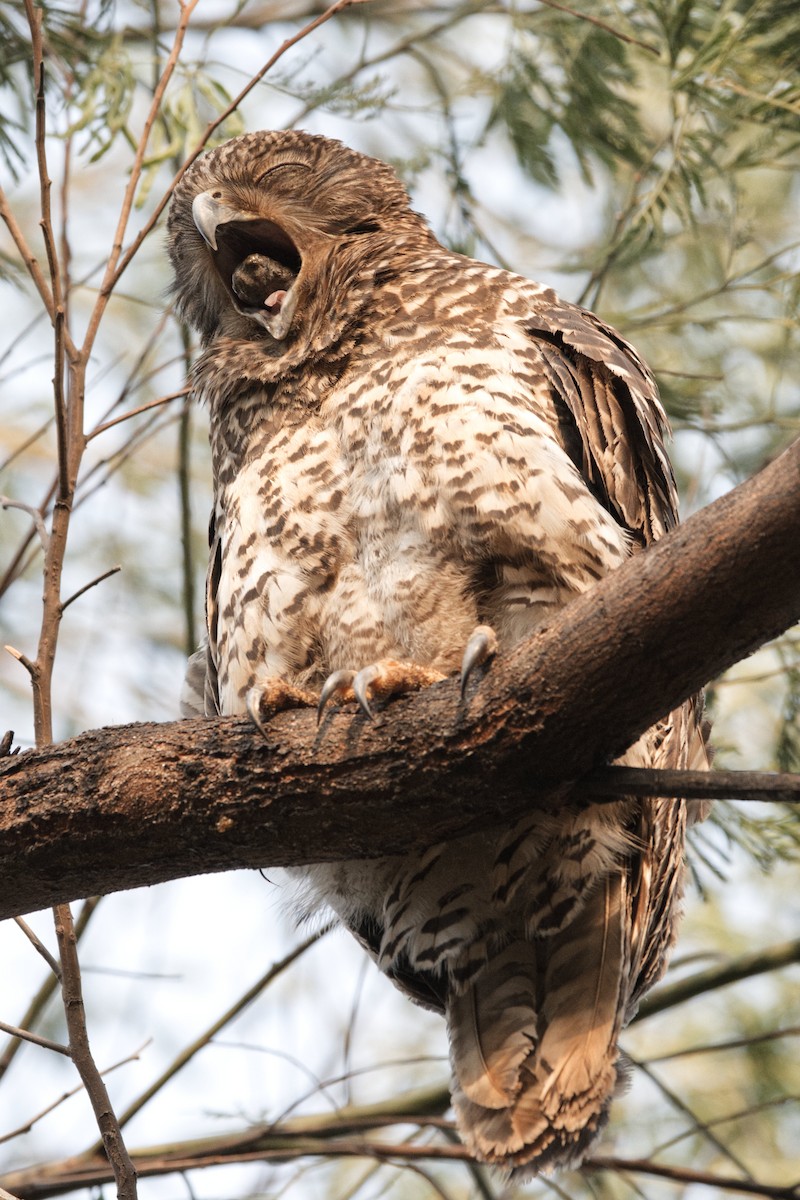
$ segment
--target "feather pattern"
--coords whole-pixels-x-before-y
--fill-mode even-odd
[[[209,410],[214,491],[204,645],[191,660],[184,697],[187,715],[242,713],[251,688],[319,689],[331,673],[391,660],[441,676],[457,670],[474,627],[491,625],[503,651],[677,522],[676,486],[664,445],[668,428],[653,376],[633,348],[610,325],[539,284],[450,252],[439,244],[390,167],[321,137],[286,131],[246,134],[194,161],[175,189],[168,229],[178,311],[199,331],[203,349],[193,371],[194,391]],[[483,1161],[526,1172],[577,1163],[603,1126],[619,1077],[618,1034],[663,969],[680,913],[685,823],[703,817],[702,805],[626,799],[581,809],[565,795],[556,810],[406,856],[320,864],[295,872],[299,912],[333,909],[393,983],[416,1001],[445,1014],[450,1037],[454,1110],[465,1144]],[[708,761],[700,704],[691,701],[646,732],[619,761],[631,765],[702,767]]]

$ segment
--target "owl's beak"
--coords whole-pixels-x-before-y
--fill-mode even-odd
[[[215,251],[218,249],[216,232],[218,227],[223,224],[233,222],[241,222],[249,219],[253,219],[253,215],[234,208],[222,202],[216,193],[204,192],[197,195],[192,202],[192,216],[196,227],[210,248]]]
[[[302,265],[300,253],[289,235],[276,223],[258,214],[235,208],[222,200],[220,191],[207,191],[197,195],[192,202],[192,215],[195,226],[211,250],[213,265],[238,311],[259,323],[278,341],[286,337],[297,303],[297,295],[294,286]],[[247,266],[253,259],[257,262],[255,283],[247,278]]]

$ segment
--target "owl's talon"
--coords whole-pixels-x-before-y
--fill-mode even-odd
[[[353,670],[341,669],[330,674],[322,687],[317,708],[317,725],[321,722],[324,711],[329,701],[336,696],[341,699],[350,699],[354,690],[353,685],[356,675]]]
[[[353,692],[362,711],[370,721],[374,721],[374,715],[369,703],[371,686],[374,681],[382,676],[383,672],[380,664],[373,664],[357,672],[353,682]]]
[[[300,688],[278,678],[270,678],[263,684],[251,687],[245,697],[246,710],[252,722],[264,737],[268,737],[266,725],[276,714],[286,710],[316,706],[316,697]]]
[[[252,722],[265,738],[267,736],[265,725],[261,718],[259,708],[259,704],[261,696],[261,689],[257,687],[251,687],[247,693],[245,701],[247,712]]]
[[[468,682],[473,671],[478,667],[484,664],[495,655],[498,647],[497,637],[494,631],[490,626],[480,625],[474,631],[466,645],[461,666],[461,682],[460,689],[462,701],[464,699]]]
[[[377,700],[383,702],[394,696],[404,695],[442,680],[444,676],[440,671],[411,662],[386,658],[366,666],[357,672],[345,669],[334,671],[326,680],[322,689],[317,710],[319,722],[329,701],[335,697],[341,701],[356,700],[362,712],[371,721],[375,720],[371,702]]]

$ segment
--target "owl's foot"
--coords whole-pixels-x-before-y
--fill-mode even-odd
[[[318,701],[313,694],[292,685],[277,677],[267,679],[264,684],[252,687],[248,692],[245,700],[247,711],[253,723],[266,738],[265,724],[279,712],[302,707],[315,707]]]
[[[466,645],[461,666],[461,682],[460,687],[462,700],[464,699],[468,682],[473,671],[484,664],[495,655],[498,647],[497,637],[493,629],[486,625],[478,625]]]
[[[385,700],[393,696],[419,690],[443,679],[442,673],[409,661],[383,659],[364,668],[357,672],[345,669],[335,671],[326,680],[321,692],[317,710],[319,723],[330,700],[335,699],[341,702],[355,699],[364,713],[371,720],[375,719],[370,702],[374,700]]]

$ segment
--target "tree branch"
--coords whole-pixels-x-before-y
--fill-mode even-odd
[[[716,502],[574,601],[524,643],[498,659],[462,705],[453,679],[391,704],[373,724],[348,708],[329,713],[318,730],[312,712],[283,713],[270,724],[265,742],[243,718],[120,727],[87,733],[59,746],[24,753],[0,763],[0,918],[78,896],[150,884],[191,874],[258,865],[285,865],[400,852],[513,819],[532,806],[557,807],[572,782],[622,752],[638,735],[720,672],[793,624],[800,612],[800,441],[759,474]]]
[[[128,1153],[105,1083],[92,1055],[86,1024],[81,975],[77,951],[77,937],[69,904],[59,904],[54,911],[56,933],[61,961],[61,988],[69,1042],[69,1054],[83,1084],[93,1109],[100,1133],[105,1154],[116,1184],[118,1200],[137,1200],[136,1171]]]
[[[279,1125],[261,1125],[246,1129],[178,1143],[144,1148],[134,1152],[134,1163],[140,1178],[235,1163],[292,1161],[304,1157],[362,1157],[404,1162],[421,1159],[470,1162],[470,1157],[464,1145],[435,1143],[418,1145],[409,1140],[379,1141],[370,1136],[373,1131],[399,1125],[444,1126],[438,1116],[450,1106],[448,1089],[429,1088],[370,1106],[352,1106],[334,1113],[298,1117]],[[109,1164],[95,1157],[81,1156],[13,1172],[2,1181],[21,1200],[41,1200],[80,1188],[97,1187],[112,1180]],[[640,1159],[595,1156],[585,1161],[581,1169],[584,1174],[607,1170],[645,1174],[687,1184],[696,1183],[726,1191],[781,1200],[796,1200],[797,1190],[791,1186],[773,1185]]]
[[[636,1020],[643,1020],[708,992],[748,978],[800,963],[800,937],[786,942],[767,947],[694,973],[687,977],[661,986],[641,1003]]]

